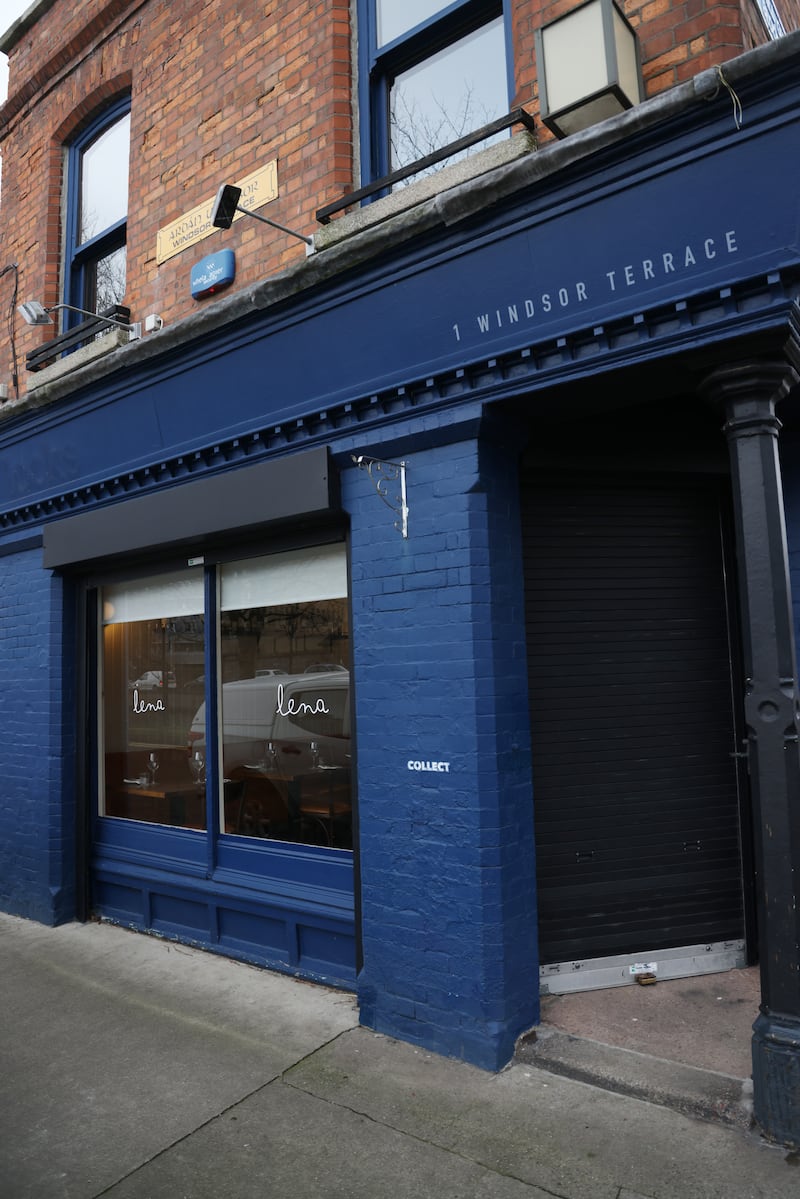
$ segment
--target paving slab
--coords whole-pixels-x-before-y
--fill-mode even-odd
[[[304,984],[207,954],[99,924],[71,925],[55,930],[5,917],[0,920],[0,1008],[4,1018],[0,1034],[0,1196],[9,1199],[89,1199],[262,1086],[357,1020],[352,996]]]
[[[473,1199],[553,1199],[552,1193],[504,1175],[465,1156],[412,1136],[365,1116],[278,1082],[271,1084],[109,1190],[103,1199],[260,1199],[289,1196],[298,1199]]]
[[[285,1074],[284,1082],[425,1142],[435,1144],[497,1173],[570,1199],[619,1199],[620,1191],[660,1199],[797,1199],[800,1183],[797,1156],[764,1144],[758,1137],[717,1124],[701,1122],[635,1098],[615,1094],[518,1063],[494,1076],[457,1062],[447,1061],[359,1028],[343,1035]]]

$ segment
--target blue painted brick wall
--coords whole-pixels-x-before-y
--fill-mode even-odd
[[[357,714],[364,968],[359,983],[362,1021],[378,1030],[493,1069],[508,1061],[516,1036],[538,1018],[532,806],[517,490],[514,451],[473,440],[408,454],[409,539],[403,541],[366,475],[353,469],[343,475],[344,500],[351,514],[354,671]],[[448,773],[409,771],[408,760],[449,762]]]
[[[51,924],[75,915],[74,871],[75,837],[72,730],[72,699],[69,682],[62,682],[63,641],[72,631],[71,615],[64,612],[62,584],[41,570],[41,548],[29,548],[0,556],[0,726],[4,732],[0,742],[0,909]]]

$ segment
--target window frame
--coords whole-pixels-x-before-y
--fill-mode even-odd
[[[439,12],[382,47],[377,44],[377,0],[358,0],[358,39],[359,73],[358,100],[361,117],[359,127],[362,185],[390,174],[390,90],[397,75],[425,61],[448,46],[499,17],[504,21],[506,81],[509,108],[514,91],[513,48],[510,17],[510,0],[456,0],[443,6]]]
[[[64,302],[78,308],[94,311],[88,293],[89,269],[99,260],[127,245],[128,210],[124,219],[117,221],[83,243],[79,243],[81,204],[81,181],[83,155],[95,141],[131,112],[131,98],[127,93],[108,106],[78,134],[68,146],[66,170],[67,180],[65,229],[64,281],[63,292]],[[63,328],[68,329],[86,319],[79,314],[66,310],[63,315]]]
[[[347,727],[352,766],[350,776],[352,848],[255,836],[224,830],[222,818],[223,703],[220,625],[222,575],[226,566],[282,557],[288,554],[332,549],[341,555],[346,578],[344,600],[352,630],[352,603],[349,562],[349,540],[344,530],[317,531],[306,537],[278,537],[265,541],[235,541],[216,554],[212,549],[196,567],[188,567],[186,559],[166,555],[158,560],[135,557],[125,565],[92,571],[87,581],[94,664],[89,673],[92,717],[86,731],[91,743],[87,759],[92,764],[87,782],[93,796],[88,814],[95,851],[146,852],[153,862],[161,860],[180,872],[194,873],[200,867],[209,879],[260,878],[259,887],[275,877],[305,881],[319,879],[331,886],[342,871],[352,871],[357,833],[355,750],[355,719],[351,659],[348,666]],[[108,813],[105,806],[106,737],[104,699],[106,684],[103,607],[108,591],[151,583],[157,588],[169,575],[183,576],[187,582],[193,573],[203,586],[204,652],[204,690],[195,703],[205,705],[206,757],[205,828],[134,819]],[[349,633],[348,656],[352,654],[352,637]]]

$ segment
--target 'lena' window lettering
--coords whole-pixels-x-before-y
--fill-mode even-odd
[[[98,816],[148,824],[153,854],[160,854],[164,827],[188,829],[207,837],[207,846],[231,835],[232,871],[269,877],[274,854],[267,842],[283,842],[348,852],[352,851],[350,642],[346,552],[340,541],[211,565],[193,557],[185,568],[145,572],[103,584],[96,597],[98,622],[103,621],[97,707],[100,768],[97,789]],[[207,673],[202,666],[215,660],[219,668]],[[267,847],[259,865],[257,841]],[[171,842],[164,842],[163,853],[173,855]]]
[[[166,708],[162,700],[150,701],[140,700],[138,689],[133,689],[133,712],[136,714],[143,714],[157,712],[165,712]]]
[[[322,697],[318,698],[312,703],[305,701],[298,701],[289,696],[284,707],[284,687],[281,683],[278,687],[278,694],[276,714],[284,717],[298,715],[329,715],[330,711]]]

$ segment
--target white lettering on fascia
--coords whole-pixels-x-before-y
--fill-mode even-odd
[[[709,234],[680,244],[653,249],[649,255],[636,261],[610,266],[594,283],[586,279],[559,280],[556,285],[526,296],[505,297],[503,303],[475,312],[472,326],[480,336],[490,335],[557,310],[573,310],[590,301],[600,302],[604,294],[620,292],[659,282],[663,279],[694,271],[705,263],[719,264],[720,258],[739,253],[736,230],[727,230],[721,233]],[[455,323],[451,326],[457,342],[462,340],[463,323]]]

